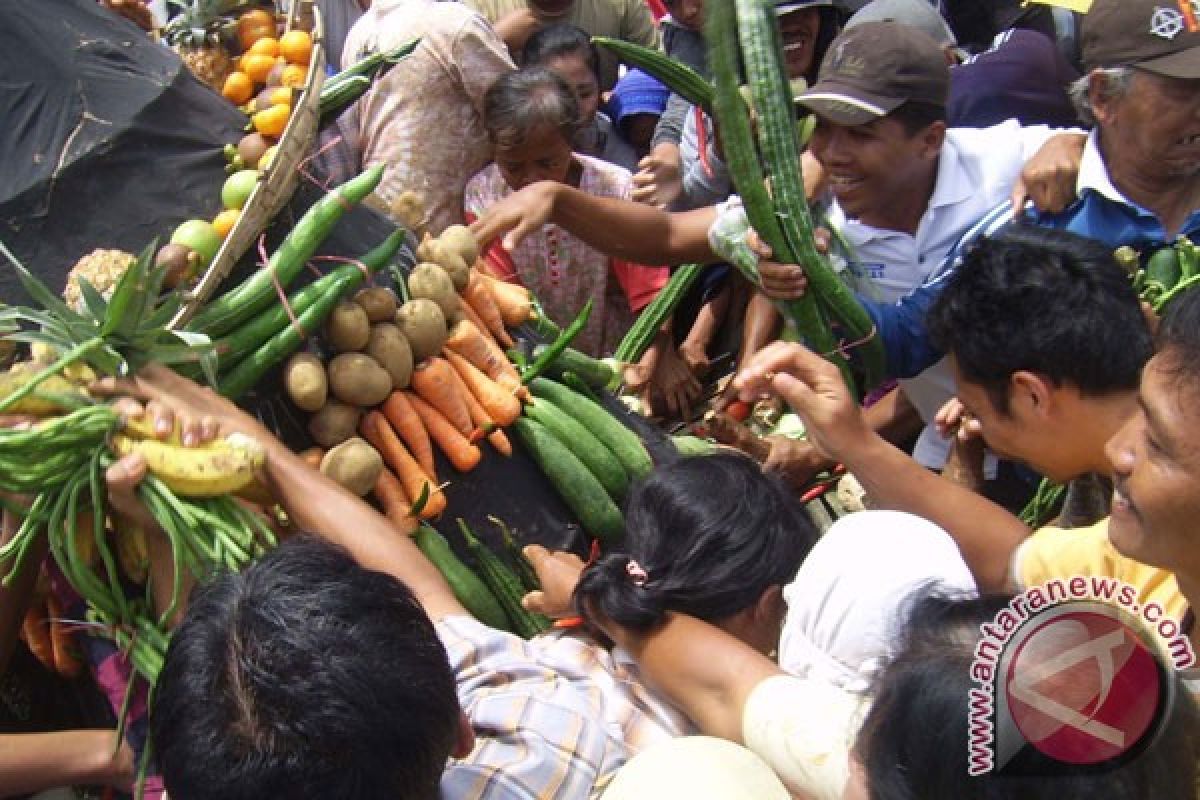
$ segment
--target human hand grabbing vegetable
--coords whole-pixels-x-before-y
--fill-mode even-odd
[[[763,465],[763,471],[776,473],[796,489],[806,488],[817,474],[834,466],[835,462],[821,454],[809,441],[774,435],[766,438],[771,448]]]
[[[802,298],[808,290],[808,280],[801,265],[779,263],[772,260],[773,254],[772,250],[752,229],[747,235],[747,243],[759,258],[758,270],[761,277],[761,287],[764,294],[773,300],[794,300]],[[818,252],[827,253],[829,249],[830,232],[823,228],[815,228],[814,233],[814,241]]]
[[[510,194],[484,211],[469,227],[481,248],[499,236],[503,236],[502,246],[511,253],[524,238],[538,230],[550,221],[554,211],[555,199],[560,184],[550,181],[539,181]]]
[[[690,417],[691,404],[701,395],[702,387],[689,366],[675,348],[669,334],[660,334],[646,351],[639,362],[626,368],[624,377],[627,390],[639,396],[646,409],[653,409],[655,399],[661,397],[669,414],[678,414],[686,419]]]
[[[775,342],[757,353],[733,380],[741,398],[749,402],[772,396],[780,396],[801,416],[809,439],[821,455],[846,462],[842,454],[874,435],[857,403],[845,384],[836,366],[796,343]]]
[[[541,589],[527,593],[522,600],[523,608],[556,619],[575,616],[574,593],[585,567],[584,562],[573,553],[562,551],[550,551],[539,545],[528,545],[522,552],[536,573]]]
[[[633,189],[630,197],[635,201],[665,209],[681,195],[683,190],[681,160],[678,145],[664,142],[655,147],[650,153],[639,161],[638,170],[633,177]]]

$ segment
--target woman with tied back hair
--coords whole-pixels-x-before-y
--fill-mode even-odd
[[[656,470],[632,491],[626,518],[625,552],[607,554],[583,572],[575,597],[582,614],[598,613],[632,630],[647,631],[661,623],[669,612],[684,613],[714,624],[767,656],[776,651],[786,608],[782,589],[791,581],[816,540],[816,532],[806,513],[779,480],[765,475],[754,461],[740,454],[726,453],[684,459]]]
[[[467,219],[475,219],[494,203],[529,184],[545,180],[566,184],[594,196],[629,199],[632,178],[627,170],[572,150],[581,121],[579,106],[570,88],[560,76],[546,67],[527,67],[499,78],[484,97],[484,124],[493,149],[493,163],[471,178],[464,193]],[[498,277],[523,284],[539,298],[550,318],[565,327],[591,299],[593,308],[588,324],[574,341],[574,347],[596,357],[612,352],[639,312],[667,282],[667,268],[633,264],[601,253],[555,225],[546,225],[509,253],[496,241],[485,252],[489,268]]]
[[[1017,757],[1027,769],[1026,775],[988,773],[979,777],[969,777],[968,764],[970,727],[968,693],[972,687],[972,662],[981,627],[1010,605],[1011,595],[972,597],[929,591],[916,594],[908,604],[907,620],[895,653],[878,676],[872,692],[873,704],[860,730],[851,760],[850,776],[843,800],[923,800],[927,798],[955,798],[987,800],[1074,800],[1155,798],[1159,800],[1191,800],[1196,797],[1197,761],[1200,756],[1200,720],[1195,703],[1179,674],[1167,667],[1162,674],[1171,685],[1166,716],[1144,750],[1112,769],[1102,771],[1051,761],[1029,745]]]

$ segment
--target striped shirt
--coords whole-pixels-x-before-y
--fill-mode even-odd
[[[587,798],[600,794],[616,772],[627,760],[648,745],[695,731],[683,716],[644,686],[633,662],[618,651],[614,653],[581,636],[559,632],[544,634],[529,641],[488,627],[467,616],[440,620],[437,627],[455,675],[460,703],[476,734],[476,745],[465,759],[450,759],[441,782],[442,796],[456,800],[539,800]]]

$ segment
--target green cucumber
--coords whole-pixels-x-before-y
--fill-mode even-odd
[[[614,358],[619,362],[628,364],[638,362],[653,341],[655,336],[674,312],[678,305],[703,272],[703,266],[696,264],[685,264],[673,270],[668,281],[649,304],[645,306],[614,352]],[[578,374],[586,378],[579,370],[573,370]]]
[[[551,628],[552,621],[543,615],[528,611],[521,603],[526,592],[517,575],[477,537],[463,519],[459,518],[458,525],[468,549],[479,567],[478,575],[488,587],[513,624],[513,632],[525,639],[529,639]]]
[[[526,417],[519,417],[513,427],[524,448],[530,454],[589,535],[606,542],[615,542],[624,535],[624,521],[620,511],[598,480],[575,455],[541,424]]]
[[[583,425],[611,450],[633,479],[640,479],[649,473],[653,467],[653,462],[639,438],[628,428],[602,406],[559,383],[543,378],[531,382],[530,388],[535,396],[548,399],[558,407]]]
[[[377,187],[385,169],[380,165],[367,170],[328,193],[311,206],[269,259],[268,264],[258,270],[245,281],[208,304],[187,325],[188,330],[216,337],[226,334],[248,321],[270,304],[276,295],[276,282],[286,290],[347,210],[360,202]]]
[[[511,631],[511,623],[496,597],[480,579],[460,560],[440,533],[427,525],[421,525],[413,535],[416,545],[430,562],[441,572],[459,602],[482,623],[496,629]]]
[[[711,441],[692,435],[678,434],[670,437],[676,449],[682,456],[687,457],[711,455],[717,451],[717,445]]]
[[[620,502],[628,490],[630,478],[621,462],[589,429],[546,398],[535,398],[524,410],[525,415],[544,426],[582,461],[614,500]]]
[[[550,374],[560,377],[566,372],[573,372],[581,377],[588,385],[598,389],[614,389],[619,380],[618,372],[609,360],[593,358],[568,346],[549,363],[547,370]],[[539,358],[548,347],[539,344],[533,351],[534,358]]]
[[[623,40],[594,35],[591,42],[612,52],[623,62],[644,71],[660,81],[673,92],[692,104],[711,114],[713,103],[713,88],[710,82],[692,68],[667,56],[661,51]]]

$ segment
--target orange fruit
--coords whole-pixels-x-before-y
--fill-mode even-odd
[[[276,105],[252,115],[252,122],[256,131],[266,136],[278,137],[282,135],[291,112],[290,105]]]
[[[284,87],[269,90],[268,96],[271,106],[283,105],[290,106],[292,105],[293,94],[292,89]]]
[[[279,54],[279,43],[277,39],[272,36],[267,36],[256,40],[247,51],[249,53],[260,54],[275,57]]]
[[[273,24],[256,27],[252,26],[239,29],[238,34],[239,43],[243,52],[247,52],[258,40],[266,38],[275,39],[277,32],[275,25]]]
[[[280,78],[281,86],[291,88],[302,89],[306,83],[308,70],[307,67],[295,64],[289,64],[283,70]]]
[[[213,219],[212,224],[218,235],[223,239],[229,234],[240,218],[241,211],[237,209],[227,209],[222,211]]]
[[[234,71],[228,76],[223,85],[222,94],[225,98],[235,105],[242,105],[248,102],[253,97],[255,86],[253,79],[244,72]]]
[[[239,16],[238,21],[238,29],[241,30],[245,28],[269,26],[274,27],[276,21],[274,15],[265,9],[254,9],[246,12]]]
[[[275,58],[264,54],[254,53],[249,53],[241,57],[240,64],[240,69],[246,74],[257,84],[264,84],[271,70],[275,65]]]
[[[306,31],[294,30],[286,33],[279,39],[279,53],[291,64],[308,65],[310,61],[313,45],[311,37]]]

